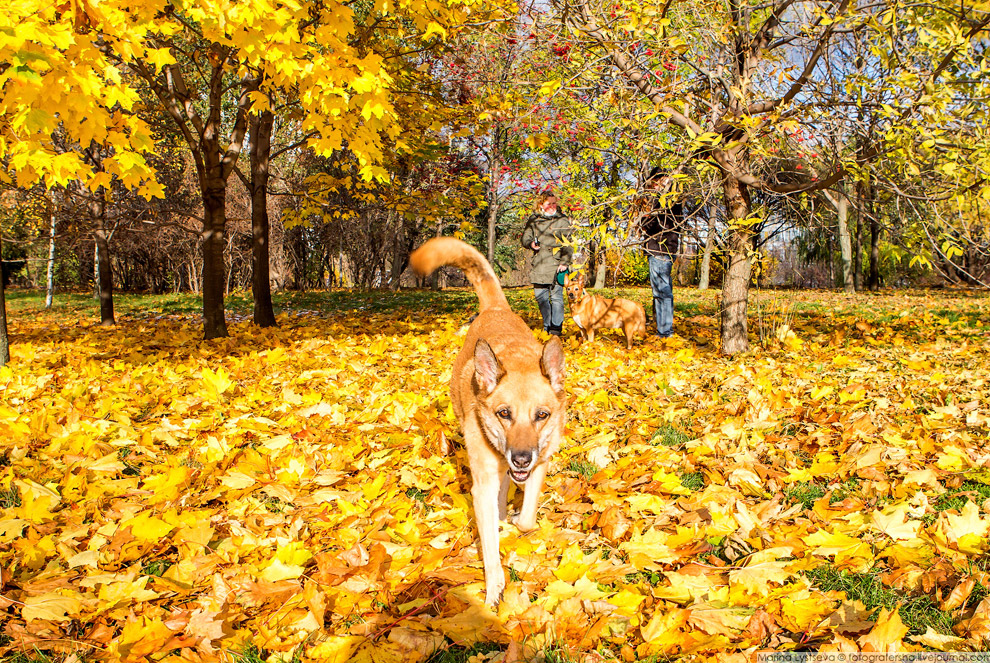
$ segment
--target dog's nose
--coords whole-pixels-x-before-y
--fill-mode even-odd
[[[530,450],[522,450],[520,451],[511,451],[510,458],[511,462],[515,469],[523,470],[528,468],[532,460],[533,454]]]

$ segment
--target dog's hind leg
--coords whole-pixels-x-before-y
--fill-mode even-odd
[[[623,328],[623,332],[625,337],[627,350],[632,348],[632,342],[635,331],[631,325],[625,325]]]
[[[536,528],[537,513],[542,492],[543,485],[548,468],[548,463],[544,462],[536,465],[524,485],[524,494],[523,503],[520,511],[513,523],[523,532],[527,532]]]

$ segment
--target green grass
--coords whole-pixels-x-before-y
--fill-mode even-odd
[[[269,659],[271,655],[268,651],[259,648],[255,645],[250,645],[240,652],[228,652],[233,663],[266,663]],[[302,660],[300,655],[302,647],[298,647],[289,657],[282,657],[279,659],[286,663],[298,663]]]
[[[926,595],[911,596],[885,586],[879,578],[880,572],[876,570],[866,573],[855,573],[834,568],[830,563],[805,572],[816,588],[825,591],[843,591],[848,599],[861,601],[869,610],[878,610],[884,608],[890,610],[897,608],[901,619],[909,628],[911,634],[922,634],[930,627],[941,634],[952,634],[953,618],[951,614],[940,610],[934,600]]]
[[[681,479],[681,484],[685,487],[696,492],[703,490],[705,483],[703,473],[698,472],[682,474]]]
[[[503,651],[502,647],[493,643],[476,643],[469,647],[465,647],[453,645],[435,652],[426,659],[425,663],[466,663],[473,656],[480,654],[486,654]]]
[[[826,492],[825,488],[818,484],[813,482],[799,482],[787,487],[784,491],[785,497],[792,502],[801,503],[804,509],[809,510],[813,508],[815,502],[825,496]]]
[[[624,577],[627,584],[638,584],[642,582],[650,585],[656,587],[664,576],[660,573],[646,570],[642,570],[634,573],[628,574]]]
[[[649,441],[649,443],[654,445],[658,444],[668,447],[677,447],[689,441],[690,437],[684,432],[678,428],[670,424],[665,424],[654,432]]]
[[[142,567],[142,574],[150,576],[161,577],[168,568],[172,566],[172,562],[168,560],[153,560],[144,563]]]
[[[830,504],[835,504],[855,495],[859,492],[859,486],[860,480],[856,478],[851,477],[840,483],[830,486],[831,491]]]
[[[599,472],[598,466],[588,461],[579,460],[575,459],[570,462],[568,466],[568,471],[574,472],[586,480],[590,479]]]
[[[974,501],[979,505],[985,500],[990,498],[990,485],[967,479],[957,490],[949,490],[938,497],[931,505],[933,512],[925,514],[923,521],[926,526],[931,525],[943,511],[952,510],[961,510],[967,502]]]
[[[951,490],[939,496],[932,506],[935,511],[939,512],[952,509],[958,510],[963,508],[968,501],[974,501],[979,505],[985,500],[990,498],[990,485],[971,480],[967,480],[956,490]]]
[[[57,663],[65,659],[68,656],[64,654],[57,654],[50,652],[45,652],[35,648],[32,652],[14,652],[1,658],[2,663]]]
[[[6,489],[0,488],[0,508],[5,509],[15,508],[21,506],[21,498],[16,486],[12,486]]]

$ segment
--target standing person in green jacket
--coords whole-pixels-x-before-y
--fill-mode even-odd
[[[535,201],[533,214],[528,218],[522,234],[522,246],[532,251],[530,279],[533,284],[536,298],[543,320],[544,331],[561,336],[564,317],[564,285],[574,251],[568,243],[572,229],[569,221],[559,208],[557,198],[553,192],[548,190],[538,195]]]

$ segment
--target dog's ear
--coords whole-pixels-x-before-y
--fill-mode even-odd
[[[474,353],[475,369],[475,374],[478,382],[488,394],[492,393],[499,382],[505,374],[505,371],[488,343],[483,339],[479,339],[476,344]]]
[[[541,368],[544,376],[548,378],[555,393],[559,396],[563,394],[564,388],[565,369],[564,360],[564,352],[559,337],[554,336],[544,345],[541,360]]]

